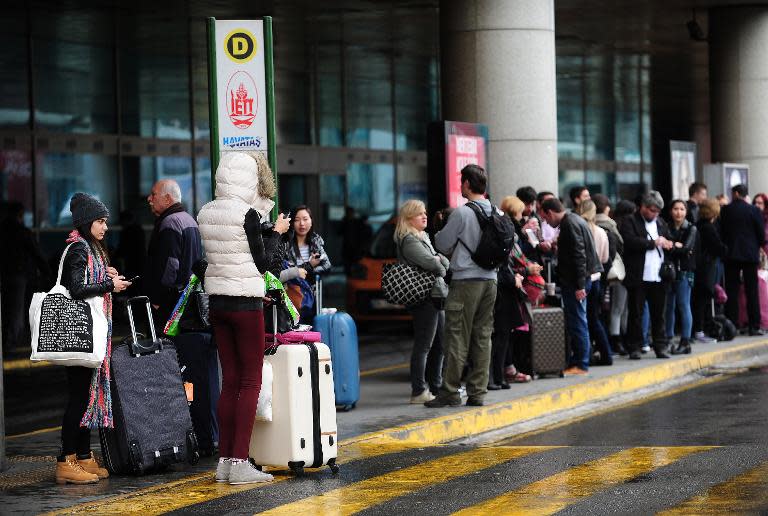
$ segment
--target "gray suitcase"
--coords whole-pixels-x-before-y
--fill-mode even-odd
[[[531,344],[530,349],[532,374],[540,376],[548,374],[556,374],[563,378],[567,362],[567,345],[565,329],[565,319],[563,309],[559,307],[531,308]]]
[[[100,428],[100,439],[105,465],[110,472],[117,474],[141,474],[162,469],[170,465],[184,461],[195,463],[199,458],[198,447],[179,367],[176,349],[172,341],[156,337],[148,297],[141,296],[128,300],[128,313],[132,336],[113,347],[111,359],[111,389],[114,429]],[[151,337],[146,338],[136,332],[132,307],[137,302],[145,303]]]

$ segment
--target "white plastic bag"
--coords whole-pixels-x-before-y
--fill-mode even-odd
[[[272,422],[272,394],[273,372],[272,365],[266,358],[263,363],[262,378],[262,383],[258,401],[257,410],[255,420],[257,421]]]

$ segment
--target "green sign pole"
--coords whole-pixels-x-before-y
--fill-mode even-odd
[[[265,77],[267,120],[267,158],[273,172],[276,188],[278,186],[276,147],[276,127],[274,81],[273,39],[272,24],[272,18],[268,16],[263,18],[264,36]],[[208,39],[209,108],[210,125],[211,177],[212,198],[215,193],[215,175],[219,162],[220,150],[219,143],[217,73],[215,18],[211,17],[207,19]],[[277,190],[274,197],[275,205],[272,215],[275,219],[279,212],[279,196]]]
[[[216,39],[215,18],[209,17],[207,21],[208,43],[208,64],[209,86],[209,103],[210,147],[211,181],[211,198],[215,197],[215,176],[219,161],[220,154],[219,143],[218,114],[218,105],[216,45]]]
[[[274,92],[274,68],[273,45],[272,16],[263,17],[264,27],[265,59],[265,73],[267,112],[268,160],[273,173],[275,185],[277,189],[275,193],[275,205],[272,212],[273,219],[276,219],[279,212],[279,187],[277,171],[276,140],[275,93]]]

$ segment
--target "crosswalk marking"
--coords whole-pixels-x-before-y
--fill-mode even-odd
[[[720,514],[748,512],[768,509],[768,461],[757,467],[720,484],[715,485],[704,493],[693,497],[678,506],[659,513],[661,515],[670,516]]]
[[[665,466],[691,454],[711,449],[712,445],[697,447],[648,447],[627,449],[600,459],[588,462],[465,509],[453,514],[461,516],[495,515],[499,514],[512,515],[534,514],[541,515],[555,513],[610,486],[622,483],[633,478]]]
[[[395,498],[435,484],[442,483],[517,458],[559,447],[553,446],[535,447],[508,447],[480,448],[452,455],[354,483],[347,486],[278,507],[260,514],[273,515],[321,514],[348,515]]]

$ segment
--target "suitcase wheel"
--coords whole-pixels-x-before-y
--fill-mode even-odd
[[[328,465],[331,470],[332,474],[334,474],[335,475],[339,473],[340,468],[339,468],[338,464],[336,464],[336,458],[329,460]]]
[[[336,407],[338,412],[339,411],[344,412],[348,412],[352,410],[356,407],[356,403],[352,403],[354,404],[345,405],[341,405]]]
[[[302,477],[305,475],[304,466],[304,462],[289,462],[288,466],[289,466],[290,470],[298,477]]]

